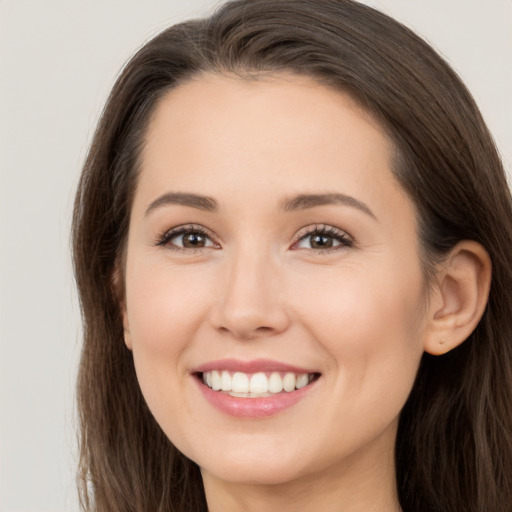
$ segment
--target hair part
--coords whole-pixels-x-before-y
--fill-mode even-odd
[[[151,116],[163,96],[173,88],[204,73],[235,73],[242,79],[258,79],[262,74],[285,73],[307,76],[326,86],[348,93],[378,120],[396,147],[395,177],[416,205],[425,276],[432,276],[435,265],[461,239],[475,240],[485,247],[493,261],[493,280],[487,309],[478,327],[465,343],[442,357],[423,356],[415,385],[401,415],[396,446],[397,486],[403,512],[479,512],[486,510],[509,512],[512,501],[512,290],[512,211],[510,193],[496,148],[474,101],[455,73],[425,42],[402,25],[379,12],[349,0],[240,0],[227,3],[209,18],[171,26],[140,49],[125,67],[110,94],[86,160],[76,197],[73,224],[73,255],[84,326],[84,341],[78,377],[78,404],[81,433],[79,482],[83,510],[100,512],[207,511],[199,468],[174,448],[150,413],[137,383],[132,355],[124,345],[117,277],[128,231],[130,211],[140,166],[140,157]]]

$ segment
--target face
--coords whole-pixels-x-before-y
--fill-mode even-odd
[[[410,391],[424,347],[426,290],[420,262],[416,222],[412,203],[391,174],[393,146],[377,123],[347,95],[298,77],[282,75],[250,81],[224,76],[203,76],[175,88],[161,100],[150,123],[132,209],[126,254],[124,319],[127,345],[132,351],[140,386],[152,413],[170,440],[208,475],[225,481],[251,483],[282,483],[329,472],[343,472],[355,464],[373,467],[391,459],[398,415]]]

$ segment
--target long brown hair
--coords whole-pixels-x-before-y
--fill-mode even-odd
[[[79,481],[83,510],[101,512],[206,511],[206,504],[198,467],[178,452],[157,425],[145,403],[137,383],[131,352],[124,347],[118,292],[113,282],[123,251],[142,144],[151,113],[167,90],[204,72],[233,72],[245,77],[285,71],[308,76],[350,94],[375,116],[394,142],[397,153],[394,172],[416,206],[425,271],[428,278],[433,263],[462,239],[476,240],[486,248],[493,262],[493,278],[488,305],[480,324],[465,343],[442,357],[423,356],[415,385],[401,415],[396,444],[397,487],[403,512],[512,512],[512,210],[510,193],[497,151],[472,97],[450,67],[420,38],[386,15],[350,0],[242,0],[226,3],[209,18],[171,26],[144,46],[125,67],[110,95],[86,160],[76,198],[73,234],[75,270],[83,314],[84,342],[78,381],[78,400],[81,440]]]

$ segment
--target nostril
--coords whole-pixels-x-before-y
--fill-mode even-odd
[[[263,326],[252,328],[248,325],[238,326],[233,325],[231,326],[219,326],[218,331],[225,334],[229,334],[237,338],[242,339],[250,340],[255,338],[267,336],[271,336],[278,333],[279,331],[272,327],[267,326]]]
[[[263,327],[258,327],[255,331],[255,332],[268,333],[273,332],[274,330],[274,329],[270,327],[262,326]]]
[[[239,328],[241,329],[229,328],[222,328],[223,332],[228,332],[238,338],[242,340],[252,340],[258,338],[268,337],[273,335],[278,332],[275,328],[265,326],[261,326],[253,329],[247,329]]]

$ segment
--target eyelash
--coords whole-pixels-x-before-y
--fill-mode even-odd
[[[330,248],[318,249],[309,248],[309,249],[319,253],[327,254],[355,246],[353,238],[343,231],[332,226],[322,224],[308,227],[298,232],[296,239],[292,247],[296,245],[303,240],[314,235],[320,235],[334,240],[340,243],[338,245]]]
[[[188,251],[200,251],[203,249],[220,247],[214,240],[212,234],[201,226],[197,225],[184,225],[167,231],[158,237],[156,245],[168,248],[168,249],[181,252]],[[332,226],[324,225],[316,225],[305,228],[297,233],[292,248],[293,250],[298,250],[298,248],[293,249],[298,244],[302,241],[314,235],[321,236],[337,241],[340,244],[332,247],[321,249],[308,248],[306,249],[320,253],[327,254],[354,246],[354,240],[347,233]],[[207,239],[213,244],[209,246],[193,248],[181,247],[171,244],[171,240],[187,233],[198,235]]]
[[[162,246],[174,251],[200,251],[205,248],[210,248],[208,247],[189,248],[176,246],[170,243],[173,238],[189,233],[199,235],[213,242],[213,245],[219,245],[214,243],[212,234],[201,226],[192,224],[177,227],[169,230],[159,236],[156,245],[158,246]]]

